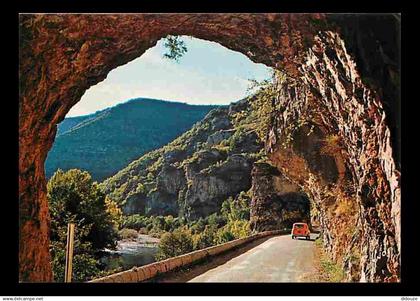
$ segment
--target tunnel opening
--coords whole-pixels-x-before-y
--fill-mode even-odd
[[[276,167],[269,163],[255,163],[252,172],[252,194],[251,215],[250,219],[252,228],[258,231],[281,230],[291,230],[294,223],[300,222],[304,222],[311,226],[319,227],[319,223],[316,216],[312,216],[312,204],[308,196],[299,186],[287,179]]]
[[[82,281],[82,271],[96,268],[79,262],[81,256],[90,256],[101,263],[96,266],[103,272],[108,273],[122,267],[126,269],[154,262],[158,249],[149,250],[140,242],[137,254],[132,252],[139,232],[143,241],[163,238],[165,233],[181,232],[194,238],[194,250],[250,235],[248,227],[252,163],[265,154],[262,140],[256,133],[256,116],[252,116],[253,95],[258,88],[249,87],[250,83],[268,82],[270,68],[253,63],[242,54],[229,50],[216,43],[184,36],[170,36],[161,40],[137,59],[112,71],[103,82],[90,88],[57,127],[56,138],[46,160],[47,193],[51,220],[51,255],[56,281],[63,281],[62,270],[64,259],[59,251],[64,248],[61,233],[67,221],[77,222],[77,241],[92,243],[92,249],[75,248],[75,281]],[[101,217],[101,210],[95,206],[87,207],[94,195],[100,195],[94,201],[103,205],[103,211],[118,213],[103,218],[103,222],[90,214],[93,209]],[[283,214],[292,214],[284,222],[298,221],[289,195]],[[182,56],[173,56],[181,48]],[[121,103],[118,99],[131,99]],[[108,226],[116,229],[104,231]],[[208,230],[208,237],[201,235]],[[83,230],[90,232],[84,237]],[[169,46],[171,53],[165,53]]]

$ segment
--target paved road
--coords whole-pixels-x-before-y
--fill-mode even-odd
[[[314,240],[318,234],[311,234],[311,241],[303,239],[297,239],[293,240],[290,235],[272,237],[261,244],[255,247],[217,267],[210,270],[190,280],[189,282],[306,282],[305,277],[314,272],[314,268],[313,263],[315,254],[314,249]]]

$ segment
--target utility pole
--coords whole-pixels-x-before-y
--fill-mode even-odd
[[[74,230],[75,226],[72,222],[68,224],[67,235],[66,254],[66,258],[65,273],[64,282],[71,282],[72,278],[72,263],[73,259],[74,239]]]

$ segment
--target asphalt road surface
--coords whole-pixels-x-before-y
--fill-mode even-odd
[[[188,282],[306,282],[305,277],[315,272],[314,263],[315,250],[314,241],[318,234],[311,234],[311,240],[299,239],[292,239],[290,235],[276,236],[268,239],[259,245],[232,259],[189,280]]]

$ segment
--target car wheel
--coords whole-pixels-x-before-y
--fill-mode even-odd
[[[310,240],[310,236],[309,235],[305,238],[308,240]]]
[[[295,239],[295,237],[296,236],[292,235],[292,239]]]

